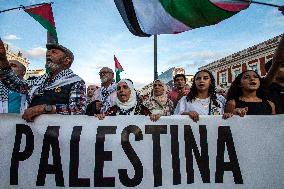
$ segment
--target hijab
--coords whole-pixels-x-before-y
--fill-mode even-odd
[[[162,84],[164,90],[162,95],[160,96],[155,96],[154,91],[154,87],[153,87],[152,94],[152,98],[161,105],[163,105],[161,106],[165,105],[168,99],[167,96],[167,87],[164,82],[158,79],[154,81],[153,84],[154,85],[155,82],[158,81]]]
[[[133,108],[137,105],[137,101],[136,92],[133,85],[129,80],[125,79],[121,80],[117,83],[117,87],[120,83],[126,83],[130,90],[131,91],[129,99],[127,102],[121,102],[117,97],[116,103],[120,110],[121,109],[123,111],[128,111],[126,110],[135,109]]]

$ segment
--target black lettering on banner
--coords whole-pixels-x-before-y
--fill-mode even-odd
[[[135,136],[135,141],[138,141],[143,140],[143,135],[141,130],[138,126],[132,125],[128,125],[130,126],[125,127],[122,132],[121,135],[121,144],[124,151],[133,166],[135,173],[133,179],[129,178],[127,173],[127,169],[119,169],[118,171],[120,180],[123,185],[129,187],[134,187],[138,185],[142,182],[143,176],[143,166],[138,156],[132,147],[129,141],[129,136],[132,132]]]
[[[82,126],[74,126],[73,129],[70,142],[70,159],[69,178],[69,186],[72,187],[90,187],[90,179],[88,178],[78,178],[79,160],[79,149],[80,137],[82,129]]]
[[[59,138],[59,131],[60,127],[58,126],[48,126],[44,136],[42,149],[40,163],[37,177],[36,186],[44,186],[45,182],[46,174],[55,174],[56,187],[57,186],[64,186],[64,180],[62,166],[60,152],[58,136]],[[48,164],[49,155],[50,147],[52,147],[53,164],[52,165]]]
[[[207,133],[207,129],[205,125],[200,125],[199,128],[200,140],[201,156],[200,154],[190,125],[186,125],[185,124],[184,129],[185,150],[186,162],[187,182],[189,184],[194,183],[194,176],[193,161],[193,157],[192,150],[193,152],[196,160],[201,176],[203,183],[210,183],[210,176],[209,161],[208,150]]]
[[[171,140],[171,148],[172,160],[173,178],[173,185],[176,185],[181,184],[181,177],[180,166],[179,149],[178,132],[178,125],[172,125],[170,126]]]
[[[112,152],[110,151],[104,151],[104,147],[105,137],[106,134],[116,134],[116,131],[117,127],[115,126],[98,126],[97,131],[96,137],[95,152],[95,161],[94,180],[94,186],[97,187],[115,187],[115,177],[103,177],[104,160],[105,161],[112,161]]]
[[[11,160],[10,171],[10,185],[18,185],[18,173],[19,161],[23,161],[27,159],[32,155],[34,148],[34,137],[33,133],[31,129],[28,125],[20,124],[16,124],[16,133],[13,151]],[[22,139],[23,134],[26,135],[26,145],[24,151],[20,152],[21,139]]]
[[[167,134],[167,125],[145,125],[145,133],[148,134],[152,134],[153,146],[153,165],[154,183],[154,187],[157,187],[162,185],[162,177],[161,158],[161,153],[160,138],[160,134]]]
[[[216,163],[215,182],[218,183],[223,183],[224,170],[225,171],[232,171],[234,179],[235,184],[243,184],[243,181],[241,172],[237,156],[234,145],[234,143],[231,131],[229,126],[220,126],[218,129],[217,151]],[[224,162],[225,143],[226,144],[229,158],[230,162]]]

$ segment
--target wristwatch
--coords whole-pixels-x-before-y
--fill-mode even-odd
[[[52,105],[45,105],[44,109],[45,113],[51,113],[53,109]]]

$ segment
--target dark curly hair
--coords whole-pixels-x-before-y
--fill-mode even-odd
[[[206,69],[198,71],[196,74],[195,74],[193,79],[193,83],[190,89],[190,91],[187,96],[187,101],[193,102],[191,101],[194,100],[195,100],[198,94],[198,93],[195,81],[196,77],[200,72],[204,72],[208,73],[211,80],[211,83],[208,90],[208,94],[210,98],[215,106],[220,108],[220,106],[218,102],[217,101],[216,90],[215,79],[212,73],[208,70],[204,70]]]
[[[184,81],[186,81],[186,78],[184,74],[176,74],[173,79],[175,82],[178,77],[183,77]]]
[[[232,83],[229,89],[228,90],[227,97],[227,101],[235,99],[233,100],[235,100],[239,98],[239,97],[243,95],[243,93],[241,85],[241,80],[244,74],[250,71],[255,72],[260,81],[260,86],[257,90],[257,96],[260,98],[265,99],[265,93],[263,87],[263,80],[257,72],[253,70],[248,70],[239,74]]]

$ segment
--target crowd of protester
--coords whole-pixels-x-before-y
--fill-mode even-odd
[[[23,77],[25,73],[25,68],[16,61],[8,61],[3,43],[0,38],[0,113],[21,113],[23,118],[27,121],[33,121],[35,117],[43,114],[86,115],[93,116],[102,121],[106,116],[127,115],[143,115],[148,116],[153,121],[159,120],[162,116],[179,115],[187,115],[196,123],[199,119],[199,115],[223,115],[224,120],[236,115],[243,117],[244,115],[261,115],[284,114],[284,36],[282,35],[280,42],[274,53],[273,59],[266,63],[265,67],[267,72],[266,76],[263,78],[256,72],[252,70],[247,70],[239,74],[232,83],[227,91],[223,88],[216,86],[215,78],[209,70],[200,70],[194,76],[192,85],[189,90],[186,86],[186,77],[182,74],[175,75],[173,79],[174,85],[173,90],[168,90],[166,84],[161,80],[154,80],[150,97],[146,98],[139,95],[130,79],[124,79],[115,84],[114,79],[114,73],[112,69],[104,66],[99,73],[101,82],[101,86],[89,85],[86,92],[84,81],[71,70],[70,67],[74,59],[73,53],[67,48],[58,44],[47,44],[46,63],[46,74],[36,78],[25,80]]]

